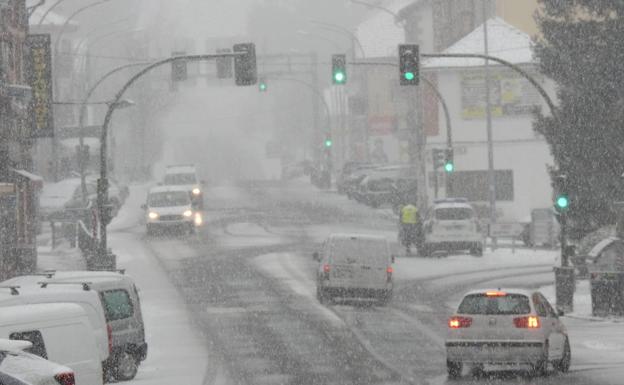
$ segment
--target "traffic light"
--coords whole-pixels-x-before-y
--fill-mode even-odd
[[[221,79],[230,78],[232,77],[232,57],[220,57],[216,59],[217,78]],[[218,54],[225,54],[233,52],[231,49],[226,48],[224,49],[217,49],[216,52]]]
[[[258,82],[258,90],[261,92],[266,92],[268,88],[266,80],[264,78],[260,78]]]
[[[247,86],[257,84],[257,68],[255,48],[255,43],[240,43],[233,46],[234,53],[243,53],[240,55],[235,56],[234,64],[235,70],[235,84],[239,86]]]
[[[444,152],[445,156],[444,161],[444,169],[447,173],[451,173],[455,170],[454,159],[454,154],[453,149],[445,149]]]
[[[419,46],[416,44],[399,44],[399,63],[400,81],[400,85],[419,85]]]
[[[326,140],[325,138],[324,144],[325,148],[329,149],[330,148],[333,146],[333,142],[331,138],[327,138]]]
[[[345,84],[347,80],[346,65],[346,54],[333,54],[332,57],[332,81],[334,85],[340,85]]]
[[[445,151],[442,149],[432,149],[432,153],[433,167],[435,171],[436,171],[444,166],[445,156]]]
[[[172,73],[171,75],[174,82],[186,80],[188,76],[187,63],[186,59],[176,59],[172,61]],[[187,54],[184,52],[173,52],[172,57],[180,56],[184,56]]]
[[[554,206],[557,212],[562,213],[566,212],[570,206],[570,200],[568,188],[568,183],[566,175],[561,174],[554,177]]]

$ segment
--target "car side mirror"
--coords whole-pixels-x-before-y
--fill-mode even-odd
[[[141,207],[141,209],[146,210],[147,209],[147,205],[146,204],[142,204]]]
[[[318,252],[314,252],[312,255],[314,260],[317,261],[321,262],[320,261],[320,254]]]

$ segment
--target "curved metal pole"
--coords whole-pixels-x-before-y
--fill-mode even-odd
[[[100,240],[99,251],[101,259],[107,257],[107,223],[103,220],[106,202],[108,201],[108,174],[106,156],[107,158],[107,139],[108,131],[114,110],[125,93],[130,87],[142,77],[154,69],[177,60],[196,61],[201,61],[224,57],[234,57],[244,55],[244,53],[225,53],[221,54],[212,54],[196,55],[176,56],[153,62],[131,77],[117,93],[109,105],[103,123],[100,140],[100,179],[98,182],[97,197],[98,211],[100,219]]]
[[[555,106],[552,100],[541,85],[527,72],[517,65],[500,58],[493,56],[482,54],[443,54],[445,53],[433,54],[421,53],[420,57],[439,58],[477,58],[491,60],[499,63],[512,69],[517,72],[530,82],[535,87],[547,104],[553,117],[558,120],[558,114]]]
[[[379,5],[370,3],[364,1],[356,0],[350,0],[350,2],[356,4],[368,7],[373,9],[377,9],[385,12],[391,15],[394,19],[394,23],[398,26],[404,29],[405,27],[405,23],[403,22],[404,23],[399,22],[400,18],[398,14],[390,10],[389,9]]]
[[[99,86],[108,78],[116,73],[128,68],[147,65],[150,62],[142,62],[140,63],[132,63],[120,66],[113,69],[105,74],[96,82],[95,82],[87,92],[81,103],[79,114],[79,145],[78,162],[81,181],[82,202],[86,207],[87,200],[86,173],[86,165],[82,153],[84,146],[84,126],[87,106],[90,98]]]
[[[41,26],[43,22],[51,11],[55,8],[60,4],[66,0],[58,0],[58,1],[48,8],[42,16],[38,23],[38,26]]]
[[[338,32],[342,32],[348,35],[349,35],[352,40],[353,41],[357,43],[358,47],[362,54],[362,57],[365,58],[366,54],[364,49],[361,43],[355,34],[347,29],[342,27],[341,26],[329,23],[313,20],[309,20],[310,23],[321,25]]]
[[[448,106],[444,98],[437,88],[436,85],[426,78],[421,76],[420,78],[434,93],[437,99],[441,103],[444,112],[446,124],[447,144],[447,148],[452,149],[453,146],[452,141],[452,130],[450,114]],[[355,65],[376,66],[380,65],[383,66],[389,66],[398,67],[398,63],[382,62],[352,62],[347,64]]]

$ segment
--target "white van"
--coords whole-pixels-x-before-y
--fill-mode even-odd
[[[344,299],[353,298],[374,298],[382,305],[391,300],[393,289],[393,266],[394,258],[391,254],[388,242],[384,237],[368,235],[348,234],[334,234],[329,237],[324,244],[322,255],[314,252],[314,258],[320,262],[317,274],[317,296],[320,302],[332,301],[336,296]]]
[[[107,324],[103,307],[98,292],[80,284],[66,284],[62,285],[52,284],[42,287],[36,283],[43,280],[41,276],[25,276],[11,279],[3,282],[0,287],[0,307],[12,306],[24,304],[56,303],[61,302],[74,303],[83,308],[89,320],[91,328],[100,356],[100,361],[104,362],[108,359],[111,352],[112,330]]]
[[[0,337],[15,340],[25,340],[31,342],[33,345],[29,352],[68,367],[74,370],[76,385],[103,385],[103,379],[102,364],[90,322],[85,311],[81,306],[71,303],[46,303],[3,307],[0,312]]]

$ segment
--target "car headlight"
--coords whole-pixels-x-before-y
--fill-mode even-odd
[[[153,219],[153,220],[158,218],[159,217],[158,213],[154,212],[149,212],[148,215],[149,219]]]
[[[192,191],[193,194],[195,195],[199,195],[201,192],[199,188],[194,188]]]
[[[196,226],[201,226],[203,223],[203,219],[200,213],[196,213],[195,215],[194,222]]]
[[[185,212],[184,210],[183,216],[186,217],[191,217],[193,214],[194,213],[190,210],[186,210]]]

